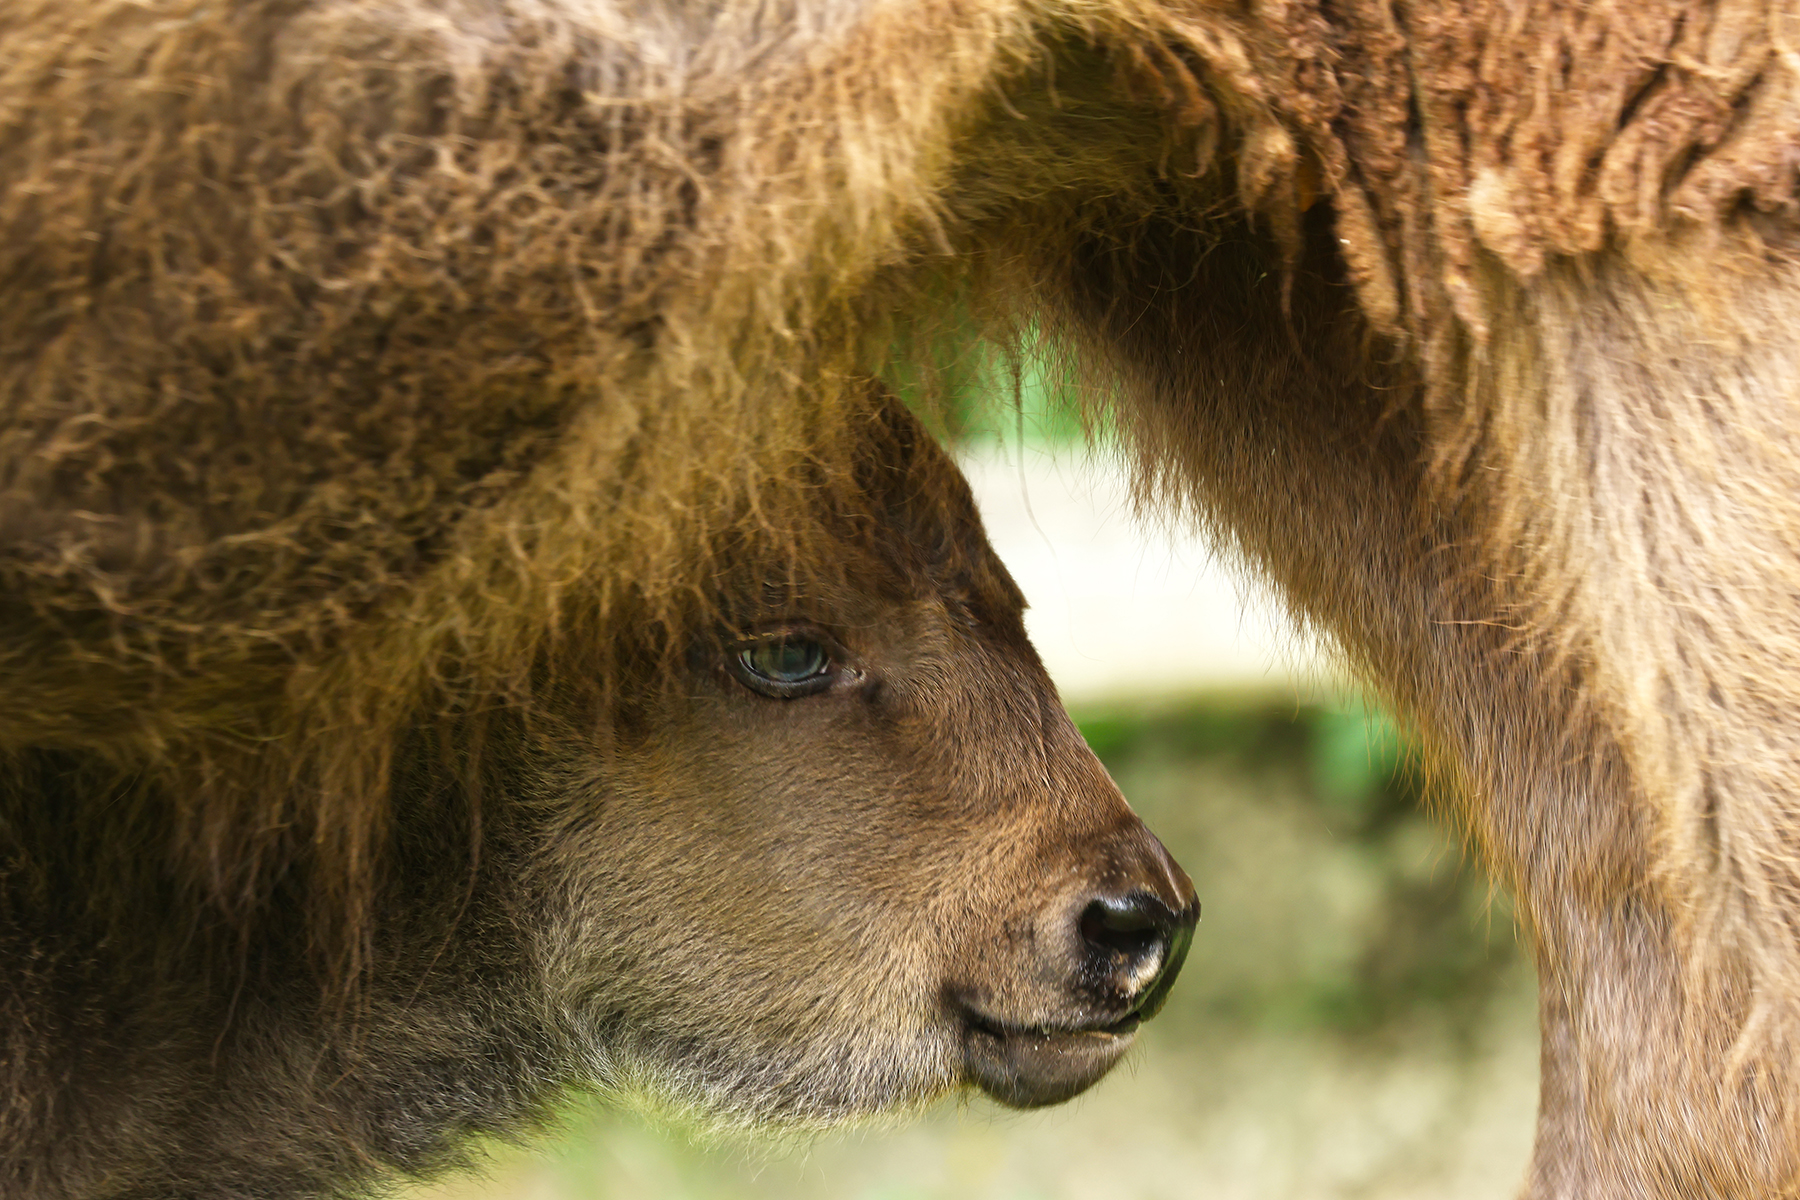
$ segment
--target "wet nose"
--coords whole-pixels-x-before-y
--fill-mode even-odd
[[[1163,1005],[1186,957],[1199,914],[1199,906],[1190,884],[1172,897],[1175,907],[1161,896],[1140,888],[1115,896],[1095,896],[1080,911],[1077,924],[1084,957],[1081,973],[1088,990],[1117,998],[1121,1017],[1151,1018]]]

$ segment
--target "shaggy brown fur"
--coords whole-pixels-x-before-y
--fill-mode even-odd
[[[341,975],[359,975],[394,750],[420,712],[537,707],[541,670],[600,629],[683,628],[683,603],[711,604],[712,554],[750,539],[777,562],[817,562],[836,534],[807,514],[815,479],[848,479],[857,386],[899,335],[927,345],[947,297],[1072,354],[1143,456],[1147,497],[1188,502],[1435,740],[1483,854],[1518,893],[1537,943],[1544,993],[1544,1089],[1531,1195],[1760,1196],[1800,1190],[1800,784],[1796,348],[1797,23],[1782,8],[1748,3],[1180,3],[1151,0],[762,0],[701,6],[517,0],[204,4],[23,0],[0,11],[0,269],[6,316],[0,350],[0,603],[0,748],[101,760],[164,798],[180,873],[222,914],[256,913],[302,861],[321,943]]]
[[[1196,914],[1191,886],[1132,814],[1067,719],[1023,636],[1019,593],[987,547],[962,478],[904,409],[873,403],[848,433],[852,472],[840,488],[814,463],[800,464],[812,496],[783,515],[831,545],[832,560],[793,559],[747,530],[707,551],[711,591],[674,627],[642,597],[604,612],[568,605],[556,638],[525,677],[532,691],[480,704],[440,689],[384,747],[378,730],[343,730],[386,761],[381,853],[369,872],[353,992],[323,986],[316,946],[321,880],[334,864],[282,828],[267,838],[254,907],[193,870],[177,769],[71,747],[15,748],[0,764],[0,1192],[19,1197],[299,1196],[372,1190],[452,1164],[471,1133],[520,1133],[566,1088],[605,1086],[716,1123],[801,1128],[917,1106],[967,1082],[1020,1106],[1063,1100],[1105,1073],[1165,995]],[[777,634],[825,644],[838,668],[828,685],[788,699],[752,688],[733,647]]]

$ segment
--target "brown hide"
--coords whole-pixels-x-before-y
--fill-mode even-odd
[[[331,953],[354,971],[384,825],[388,737],[443,697],[535,696],[532,674],[577,627],[629,612],[672,627],[720,548],[754,535],[782,561],[814,561],[835,536],[804,513],[811,479],[847,479],[855,378],[953,309],[1065,349],[1142,453],[1149,500],[1188,506],[1286,593],[1431,740],[1475,842],[1529,917],[1544,985],[1544,1089],[1531,1195],[1766,1196],[1800,1187],[1797,779],[1795,389],[1796,23],[1778,6],[1726,3],[1208,4],[1121,0],[970,0],[604,5],[537,2],[141,4],[41,0],[0,13],[0,270],[7,316],[0,352],[0,538],[5,542],[0,747],[55,747],[179,781],[177,859],[224,912],[256,907],[283,849],[270,830],[303,830]]]

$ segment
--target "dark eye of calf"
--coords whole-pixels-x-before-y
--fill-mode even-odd
[[[782,636],[761,640],[733,651],[728,659],[728,666],[734,676],[750,690],[772,698],[789,699],[816,693],[830,686],[840,673],[840,668],[824,645],[815,640],[801,636]]]

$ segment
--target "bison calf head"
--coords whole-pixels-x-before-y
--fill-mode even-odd
[[[469,1132],[517,1130],[562,1088],[595,1085],[646,1094],[720,1124],[806,1126],[913,1107],[970,1081],[1009,1105],[1052,1104],[1091,1084],[1118,1058],[1174,980],[1198,911],[1189,881],[1129,809],[1069,722],[1022,631],[1020,595],[986,544],[962,478],[901,408],[876,405],[840,471],[800,480],[790,528],[759,515],[706,551],[682,602],[570,603],[508,692],[473,686],[447,669],[386,743],[372,726],[340,723],[319,744],[384,764],[386,793],[357,800],[382,820],[369,903],[347,925],[364,952],[347,999],[320,966],[319,914],[350,911],[319,866],[322,837],[279,801],[297,778],[266,742],[246,742],[243,772],[130,771],[78,748],[37,747],[0,760],[0,1191],[26,1196],[315,1194],[351,1188],[385,1172],[442,1169]],[[245,901],[226,911],[193,884],[181,818],[199,783],[258,819],[251,834],[218,836],[215,865]],[[393,681],[357,670],[355,687],[389,695]]]
[[[710,1114],[805,1124],[922,1103],[967,1080],[1008,1105],[1035,1106],[1065,1100],[1101,1077],[1163,1001],[1184,956],[1199,909],[1189,880],[1131,810],[1070,722],[1022,629],[1022,597],[986,543],[962,477],[902,411],[887,411],[859,487],[875,501],[876,521],[844,523],[837,571],[774,583],[748,571],[717,622],[694,632],[677,661],[650,660],[602,749],[559,734],[536,740],[533,788],[553,814],[533,876],[550,915],[537,926],[550,993],[606,1077],[647,1084],[662,1097]]]

